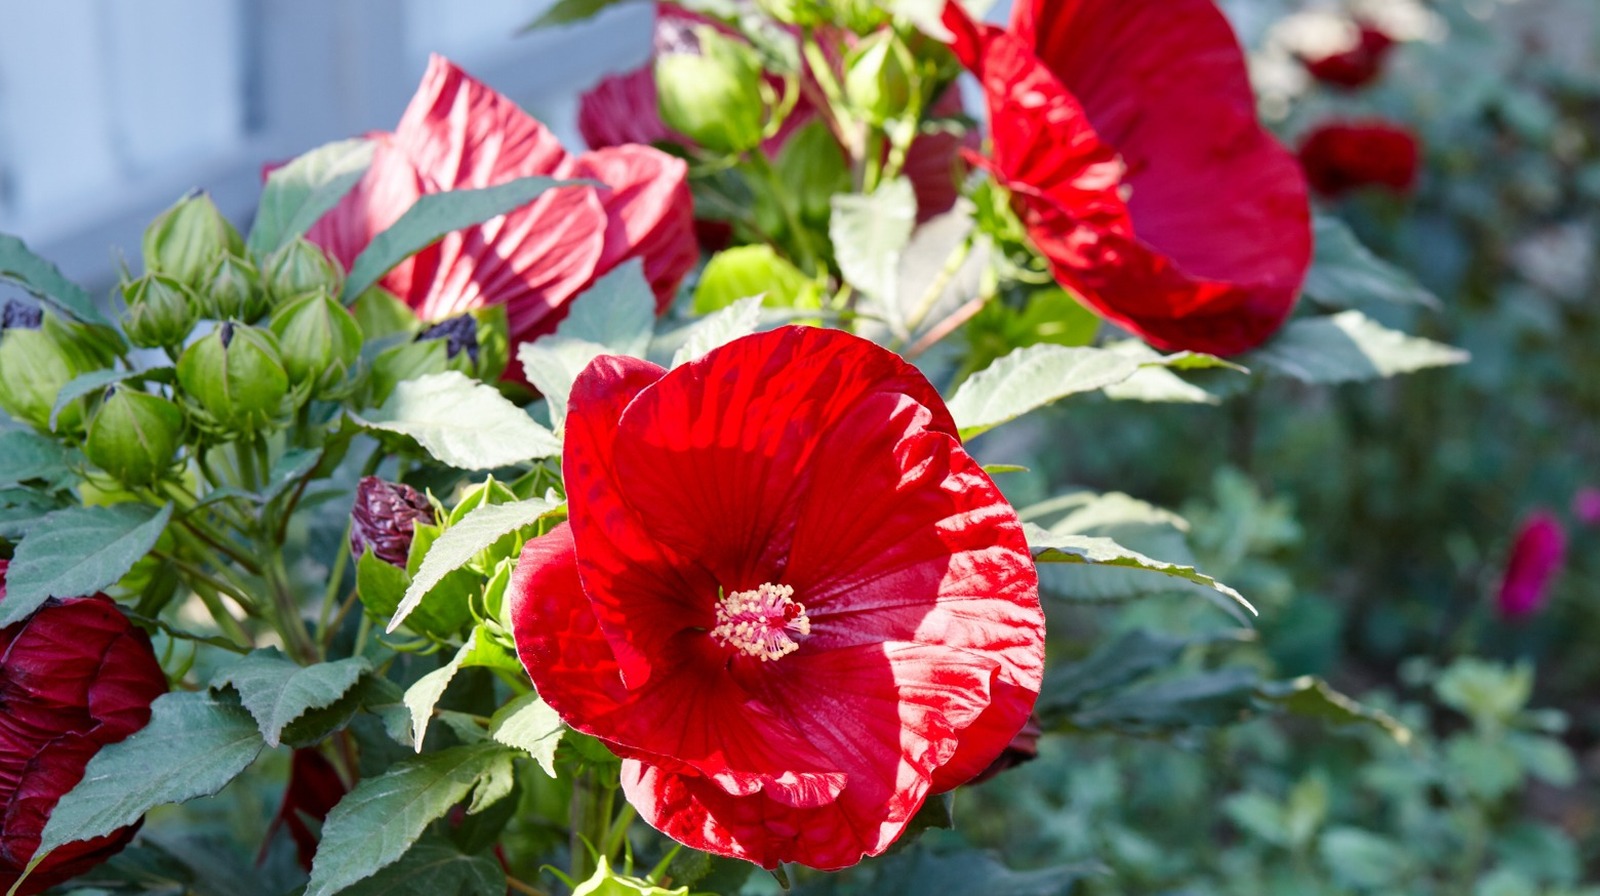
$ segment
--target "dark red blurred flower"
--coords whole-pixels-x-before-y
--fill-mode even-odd
[[[1316,58],[1306,58],[1302,60],[1309,73],[1319,81],[1335,86],[1353,89],[1368,85],[1381,73],[1384,61],[1395,42],[1389,35],[1371,24],[1361,23],[1354,44],[1346,49]]]
[[[81,780],[87,764],[102,746],[122,740],[148,723],[151,703],[167,689],[167,682],[145,634],[131,625],[109,598],[98,596],[49,601],[25,620],[0,630],[0,893],[14,885],[39,845],[41,834],[58,800]],[[81,874],[117,853],[133,837],[136,825],[93,840],[67,844],[53,851],[28,878],[20,894],[34,894]],[[5,598],[6,561],[0,559],[0,602]]]
[[[1311,257],[1310,211],[1303,178],[1292,156],[1258,124],[1242,52],[1225,18],[1210,0],[1018,0],[1010,32],[975,22],[952,0],[944,13],[957,57],[978,77],[987,98],[992,150],[986,166],[1012,193],[1016,209],[1057,279],[1100,313],[1162,349],[1234,354],[1258,345],[1279,328],[1293,306]]]
[[[691,140],[670,130],[660,119],[653,63],[648,63],[636,69],[605,78],[580,97],[578,128],[589,146],[597,148],[629,143],[672,143],[692,147]],[[959,196],[958,183],[967,169],[960,150],[977,148],[977,133],[949,131],[920,134],[908,148],[902,169],[916,191],[919,221],[949,210]],[[654,55],[697,51],[692,29],[707,25],[733,37],[739,33],[724,22],[698,14],[673,3],[657,2],[653,44]],[[817,118],[817,110],[803,94],[776,134],[765,142],[762,150],[774,156],[796,130]],[[929,107],[930,116],[953,117],[964,113],[958,89],[947,89]],[[843,48],[830,46],[823,53],[836,63],[844,58]],[[834,29],[826,33],[844,40],[854,36]],[[775,89],[782,89],[778,79],[771,75]]]
[[[1580,522],[1587,526],[1593,526],[1600,525],[1600,488],[1586,487],[1579,490],[1573,498],[1572,505],[1573,512]]]
[[[294,750],[291,761],[290,773],[281,807],[268,829],[258,862],[265,858],[268,843],[279,828],[287,828],[296,848],[299,863],[307,872],[311,869],[319,841],[319,834],[312,830],[312,824],[320,824],[342,799],[349,789],[332,764],[314,747]]]
[[[1415,187],[1419,166],[1419,145],[1413,134],[1402,127],[1378,120],[1327,123],[1316,128],[1305,137],[1299,151],[1300,162],[1312,187],[1323,196],[1335,197],[1356,189],[1372,186],[1382,187],[1399,194],[1407,193]]]
[[[619,263],[639,257],[663,309],[698,258],[692,230],[692,206],[683,162],[650,147],[627,145],[571,156],[542,124],[447,60],[434,55],[420,87],[394,133],[374,135],[378,145],[372,166],[358,186],[307,235],[348,267],[372,237],[394,223],[420,195],[462,188],[482,188],[533,175],[596,180],[604,187],[570,187],[548,191],[528,205],[499,218],[451,234],[397,267],[382,282],[429,322],[488,305],[506,306],[514,345],[551,332],[564,315],[566,303]]]
[[[1536,613],[1546,602],[1551,584],[1563,566],[1566,550],[1566,535],[1563,527],[1552,513],[1542,510],[1533,513],[1523,523],[1516,536],[1497,597],[1497,608],[1501,616],[1508,619],[1521,619]]]
[[[352,514],[350,550],[357,559],[370,547],[378,559],[398,567],[406,566],[413,537],[415,522],[436,523],[435,510],[426,497],[415,489],[402,483],[392,483],[375,476],[367,476],[359,482]]]
[[[623,791],[649,823],[692,847],[773,867],[788,860],[832,870],[884,852],[929,795],[964,783],[988,767],[1024,725],[1042,684],[1043,626],[1036,575],[1016,514],[960,443],[945,404],[920,372],[870,342],[833,330],[790,327],[737,340],[671,372],[640,360],[602,355],[579,376],[571,394],[563,469],[569,496],[569,523],[527,544],[514,575],[512,611],[519,653],[542,697],[575,728],[601,738],[623,757]]]

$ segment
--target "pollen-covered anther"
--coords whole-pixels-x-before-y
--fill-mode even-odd
[[[799,641],[810,635],[811,627],[804,605],[793,600],[792,586],[763,583],[758,589],[727,594],[720,599],[716,608],[716,626],[709,632],[715,640],[746,655],[766,662],[777,660],[799,649]]]

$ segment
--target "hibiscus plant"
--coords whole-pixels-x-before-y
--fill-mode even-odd
[[[1012,503],[1005,431],[968,443],[1054,402],[1258,406],[1263,381],[1369,381],[1464,360],[1462,351],[1385,327],[1347,301],[1397,277],[1333,217],[1313,216],[1301,166],[1259,121],[1239,42],[1213,0],[1019,0],[1008,28],[976,21],[960,3],[766,0],[751,5],[657,4],[653,61],[583,95],[578,125],[593,149],[576,154],[508,99],[437,56],[394,131],[335,142],[267,171],[255,217],[243,234],[198,192],[155,219],[109,303],[99,302],[14,238],[0,235],[0,275],[29,295],[6,303],[0,351],[0,758],[0,888],[25,895],[71,880],[90,892],[667,894],[834,886],[830,872],[864,863],[876,892],[936,892],[954,874],[980,893],[1016,877],[985,855],[923,849],[918,835],[959,822],[959,789],[1037,755],[1043,733],[1147,738],[1281,711],[1405,741],[1407,727],[1307,676],[1282,681],[1210,660],[1249,640],[1251,600],[1195,563],[1180,516],[1122,494],[1069,491]],[[1074,633],[1073,600],[1174,592],[1198,599],[1230,632],[1205,644]],[[555,28],[607,4],[567,0],[535,25]],[[240,831],[213,823],[218,804],[262,810]],[[1076,864],[1031,873],[1057,891],[1087,871]],[[963,72],[982,101],[963,105]]]

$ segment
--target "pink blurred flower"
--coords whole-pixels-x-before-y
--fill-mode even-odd
[[[1572,507],[1573,512],[1580,522],[1587,526],[1593,526],[1600,525],[1600,488],[1587,487],[1579,490],[1573,498]]]
[[[1515,620],[1525,618],[1539,611],[1547,601],[1549,588],[1563,566],[1566,550],[1566,533],[1558,520],[1550,511],[1538,510],[1529,516],[1518,531],[1497,596],[1497,610],[1503,618]]]
[[[685,163],[648,146],[624,145],[578,155],[569,154],[549,130],[506,97],[485,86],[442,57],[433,56],[418,91],[394,132],[373,135],[378,145],[372,166],[357,187],[307,234],[347,268],[374,236],[394,223],[421,195],[463,188],[483,188],[534,175],[595,180],[604,186],[555,188],[507,215],[455,232],[395,268],[382,282],[426,321],[436,321],[491,304],[506,306],[513,345],[552,332],[572,299],[621,262],[639,257],[662,309],[669,304],[680,282],[699,259],[692,228],[692,206]]]

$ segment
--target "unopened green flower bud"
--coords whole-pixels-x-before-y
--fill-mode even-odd
[[[244,255],[244,244],[238,232],[225,218],[206,194],[196,193],[183,199],[163,213],[146,229],[143,240],[143,256],[146,270],[167,274],[193,289],[201,289],[213,264],[224,254]]]
[[[771,91],[764,82],[761,60],[753,48],[706,25],[693,30],[701,53],[668,53],[658,58],[654,66],[662,122],[710,151],[734,154],[758,147],[764,138],[764,127],[772,100]]]
[[[204,284],[199,290],[199,295],[207,316],[217,320],[235,320],[253,322],[265,314],[269,307],[267,298],[261,287],[259,275],[254,265],[241,257],[229,254],[217,258],[207,273]]]
[[[110,361],[87,332],[49,312],[9,311],[4,315],[10,323],[0,334],[0,407],[13,418],[46,432],[51,430],[50,417],[58,394],[64,385],[80,375],[106,366]],[[81,427],[85,403],[82,398],[67,404],[58,417],[56,427],[63,431],[76,431]]]
[[[90,461],[126,486],[141,486],[151,484],[168,469],[181,442],[185,419],[182,409],[175,403],[163,397],[127,388],[113,386],[89,424],[84,450]]]
[[[831,14],[830,5],[826,0],[756,0],[756,6],[773,19],[783,24],[804,27],[814,26],[828,22]]]
[[[830,128],[821,121],[811,121],[795,130],[785,141],[775,162],[779,178],[787,189],[787,193],[799,203],[803,221],[825,232],[831,213],[831,200],[834,195],[850,192],[851,171],[842,148]],[[781,223],[782,209],[773,209]],[[762,194],[757,201],[767,199]]]
[[[273,252],[263,263],[262,282],[274,304],[281,304],[295,297],[321,289],[334,296],[339,295],[343,285],[344,275],[339,265],[315,244],[301,237]]]
[[[857,44],[846,57],[844,83],[847,102],[870,122],[880,126],[887,121],[906,116],[915,102],[917,89],[916,64],[909,51],[890,28],[872,33]]]
[[[175,347],[181,345],[188,335],[196,316],[195,301],[187,289],[175,279],[161,274],[147,274],[123,284],[121,289],[127,309],[122,318],[123,328],[130,342],[141,348]]]
[[[191,397],[214,425],[228,432],[246,432],[264,428],[278,419],[283,411],[290,384],[277,343],[270,331],[229,321],[219,324],[210,334],[189,346],[180,358],[177,367],[178,380],[184,392]]]
[[[893,17],[887,6],[878,0],[832,0],[834,21],[851,31],[865,35],[890,23]]]
[[[320,289],[295,299],[275,311],[269,325],[278,342],[284,367],[292,384],[311,383],[313,394],[323,395],[343,383],[360,354],[363,342],[362,332],[354,317],[327,292]]]

